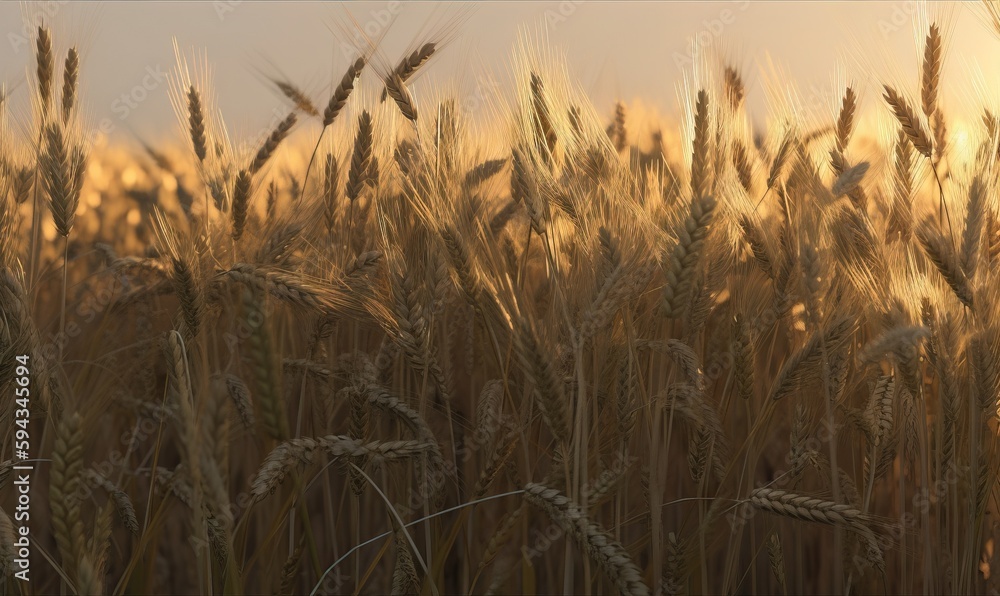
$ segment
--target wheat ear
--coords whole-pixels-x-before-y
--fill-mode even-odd
[[[927,158],[931,159],[933,146],[930,136],[918,118],[916,113],[906,100],[892,87],[884,85],[884,98],[892,109],[902,129],[916,150]]]
[[[937,111],[937,101],[942,60],[942,40],[939,27],[936,23],[931,23],[925,43],[921,84],[921,103],[924,114],[930,119]]]
[[[83,447],[84,437],[83,420],[79,413],[64,412],[57,425],[50,472],[49,497],[53,531],[64,568],[72,569],[80,562],[86,551],[84,530],[80,507],[79,491],[83,477]]]
[[[281,121],[271,133],[259,149],[249,167],[249,174],[252,175],[257,173],[266,163],[274,153],[280,144],[288,135],[297,120],[296,114],[292,112]]]
[[[187,94],[188,104],[188,117],[190,135],[195,153],[200,162],[204,162],[207,156],[207,148],[205,118],[202,105],[201,97],[194,85],[190,86]]]
[[[75,47],[68,50],[64,65],[62,96],[62,117],[64,125],[68,123],[75,103],[77,89],[79,69],[79,56]]]
[[[603,571],[609,581],[624,595],[649,595],[649,589],[643,581],[642,573],[624,548],[596,524],[590,521],[578,505],[555,489],[540,484],[530,483],[525,486],[524,498],[528,503],[546,513],[547,516],[573,538],[577,543]]]
[[[38,81],[38,89],[43,115],[47,115],[51,104],[52,96],[52,88],[54,73],[54,60],[50,30],[40,25],[37,30],[36,49],[36,74]]]

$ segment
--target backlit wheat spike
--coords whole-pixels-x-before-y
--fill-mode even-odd
[[[889,231],[890,235],[898,234],[903,241],[908,241],[912,233],[913,223],[912,206],[913,184],[913,171],[912,146],[908,140],[905,131],[900,130],[895,146],[894,157],[893,195],[889,225]]]
[[[272,81],[282,94],[292,102],[298,110],[308,115],[315,117],[319,117],[319,112],[306,93],[288,81],[276,80]]]
[[[37,30],[36,47],[36,70],[39,98],[41,103],[43,115],[47,115],[52,101],[52,89],[54,73],[54,58],[50,30],[42,25],[39,25]]]
[[[978,266],[981,241],[986,217],[987,193],[981,178],[977,175],[972,181],[969,191],[969,199],[966,220],[962,238],[961,263],[965,276],[971,280],[975,278]]]
[[[184,329],[189,337],[196,337],[199,332],[204,309],[203,292],[192,268],[192,264],[182,258],[174,258],[172,264],[171,281],[180,302],[182,319],[184,323]]]
[[[189,119],[189,126],[190,134],[195,153],[200,162],[204,162],[207,156],[207,148],[205,118],[202,105],[201,96],[193,85],[189,87],[187,95]]]
[[[780,399],[791,393],[802,380],[817,373],[816,366],[821,364],[825,353],[826,357],[830,357],[852,328],[850,319],[842,318],[831,323],[824,329],[813,334],[804,346],[795,352],[789,357],[781,368],[772,386],[770,398],[774,400]]]
[[[415,123],[417,120],[417,110],[413,98],[400,75],[396,73],[391,73],[385,80],[385,88],[388,95],[392,98],[399,108],[403,116],[408,120]]]
[[[346,188],[346,196],[352,202],[358,199],[370,176],[370,166],[372,158],[372,122],[371,117],[367,111],[363,111],[358,120],[358,131],[355,139]]]
[[[237,241],[242,237],[245,227],[248,209],[251,196],[251,179],[252,173],[245,170],[240,170],[235,179],[232,196],[232,238]]]
[[[740,140],[734,140],[731,153],[734,167],[741,185],[746,192],[750,193],[752,182],[752,171],[746,147]]]
[[[917,229],[918,238],[928,257],[943,277],[958,299],[967,307],[973,308],[973,294],[969,280],[962,269],[951,243],[945,239],[932,223],[926,222]]]
[[[855,115],[857,104],[856,96],[852,86],[847,86],[837,121],[836,128],[836,150],[841,153],[845,151],[853,133],[855,124]]]
[[[939,27],[936,23],[931,23],[926,39],[923,60],[921,87],[921,101],[924,114],[929,118],[937,112],[937,101],[942,58],[942,40]]]
[[[626,109],[624,104],[620,101],[616,103],[614,115],[612,122],[608,127],[606,131],[610,140],[618,153],[622,153],[628,145],[628,135],[626,127]]]
[[[323,127],[326,128],[333,124],[339,114],[342,110],[354,89],[355,84],[357,80],[364,68],[366,63],[364,57],[358,57],[348,68],[334,92],[324,110],[323,117]]]
[[[402,59],[393,71],[399,78],[404,83],[414,76],[417,70],[427,62],[437,50],[437,44],[433,42],[429,42],[424,44]],[[380,101],[384,102],[389,92],[388,89],[383,89]]]
[[[68,49],[67,56],[64,65],[62,96],[62,118],[64,125],[68,123],[75,104],[77,90],[79,70],[79,56],[75,47]]]
[[[884,98],[892,109],[902,129],[916,150],[926,158],[931,159],[933,148],[933,144],[929,135],[915,112],[906,100],[892,87],[884,85]]]
[[[795,146],[797,143],[793,131],[788,131],[779,146],[771,165],[767,181],[767,188],[770,189],[774,188],[786,165],[794,153]]]
[[[712,197],[700,197],[692,200],[689,215],[678,230],[678,240],[666,264],[666,278],[661,305],[663,314],[670,318],[679,318],[684,316],[691,302],[693,282],[716,207],[716,200]]]
[[[535,141],[540,155],[544,163],[551,166],[557,142],[557,136],[552,124],[549,105],[541,78],[536,74],[531,72],[530,85],[532,104],[532,115]]]
[[[711,153],[709,145],[710,141],[710,127],[709,100],[707,92],[703,89],[698,92],[695,109],[694,124],[694,136],[692,150],[691,181],[692,200],[697,200],[707,196],[710,186]]]
[[[739,110],[743,103],[745,96],[745,89],[743,81],[738,71],[733,66],[725,66],[723,81],[726,96],[730,103],[730,106],[734,112]]]
[[[42,172],[42,181],[49,198],[49,203],[58,235],[68,238],[75,220],[86,163],[85,158],[78,147],[71,147],[60,125],[53,123],[45,129],[44,151],[39,162]]]
[[[266,163],[274,153],[280,144],[288,135],[292,127],[297,122],[297,117],[293,111],[285,117],[275,128],[270,134],[259,149],[249,167],[249,174],[256,174]]]

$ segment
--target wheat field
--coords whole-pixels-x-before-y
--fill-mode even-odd
[[[1000,240],[1000,121],[984,88],[978,120],[956,144],[941,88],[951,30],[930,19],[917,34],[920,68],[889,84],[845,81],[818,124],[787,108],[763,128],[747,114],[747,72],[734,61],[701,59],[680,92],[682,116],[670,131],[635,117],[627,102],[595,107],[541,42],[514,49],[515,90],[484,102],[492,122],[475,122],[462,99],[414,85],[454,37],[454,22],[427,30],[402,56],[387,57],[377,41],[363,38],[321,95],[287,80],[269,80],[288,108],[259,138],[235,138],[222,120],[209,61],[180,48],[168,81],[177,141],[136,149],[94,142],[79,86],[90,66],[45,23],[34,29],[27,78],[0,95],[0,429],[0,550],[5,594],[364,594],[573,593],[586,594],[995,593],[997,558]],[[1000,42],[1000,5],[987,2],[978,9]],[[31,98],[29,111],[7,109],[15,92]]]

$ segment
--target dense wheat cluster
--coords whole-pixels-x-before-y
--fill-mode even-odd
[[[179,52],[169,89],[184,137],[138,154],[92,144],[76,93],[90,66],[43,25],[37,28],[28,84],[15,88],[31,98],[31,114],[5,113],[0,144],[0,423],[3,432],[0,502],[0,558],[8,593],[823,593],[827,592],[964,593],[994,590],[1000,378],[1000,206],[997,202],[1000,120],[987,109],[963,146],[952,144],[940,91],[946,30],[933,23],[921,33],[923,64],[910,80],[877,87],[848,82],[820,125],[788,115],[760,129],[747,114],[743,71],[725,63],[701,65],[681,95],[687,113],[676,137],[632,125],[627,104],[593,107],[568,79],[558,61],[524,47],[515,59],[518,89],[484,108],[498,116],[489,130],[475,124],[463,101],[420,93],[414,82],[452,37],[444,26],[394,61],[373,43],[342,59],[344,74],[320,98],[288,81],[272,81],[289,108],[260,138],[233,140],[215,106],[216,90],[205,62]],[[18,355],[31,356],[32,582],[14,580],[14,382]],[[879,123],[860,126],[863,103]]]

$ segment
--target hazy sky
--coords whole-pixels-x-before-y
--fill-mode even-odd
[[[473,72],[485,69],[506,72],[520,32],[546,32],[551,45],[566,54],[572,74],[600,107],[610,113],[615,100],[641,98],[667,114],[678,111],[676,89],[692,46],[719,48],[745,70],[752,109],[764,113],[764,81],[769,57],[810,96],[835,95],[833,75],[839,63],[857,76],[857,59],[898,64],[895,70],[915,92],[916,49],[910,15],[918,4],[906,1],[888,2],[573,2],[476,2],[454,39],[423,76],[426,81],[470,81]],[[214,69],[219,106],[236,130],[257,130],[269,123],[280,100],[264,81],[262,73],[283,75],[309,91],[321,104],[346,64],[335,34],[348,9],[359,23],[381,31],[380,23],[391,14],[396,17],[383,42],[384,54],[394,62],[432,16],[443,11],[438,4],[417,2],[325,3],[317,2],[45,2],[27,6],[12,2],[0,3],[0,78],[22,103],[29,87],[25,82],[33,64],[33,40],[25,35],[25,22],[43,16],[52,29],[57,51],[63,55],[71,43],[82,51],[81,81],[84,105],[94,123],[109,118],[118,134],[136,133],[146,139],[176,131],[166,86],[154,73],[170,71],[174,64],[172,37],[184,48],[204,48]],[[950,40],[944,74],[968,86],[972,71],[1000,72],[1000,42],[975,13],[975,2],[959,6],[932,5],[931,12],[944,16]],[[874,78],[868,83],[871,97],[877,98]],[[452,4],[445,12],[459,12],[460,6]]]

